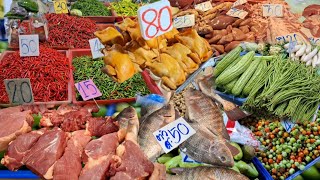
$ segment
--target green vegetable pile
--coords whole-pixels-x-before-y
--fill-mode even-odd
[[[286,132],[285,128],[282,125],[279,120],[271,120],[252,118],[248,119],[242,120],[243,124],[249,127],[252,131],[256,137],[261,143],[261,147],[262,151],[257,152],[257,156],[264,166],[270,173],[274,179],[284,179],[299,170],[304,170],[306,165],[313,160],[320,156],[320,151],[320,118],[313,122],[309,123],[310,122],[298,123],[292,126],[291,132]]]
[[[134,97],[138,92],[142,95],[151,94],[143,79],[140,73],[135,74],[133,77],[124,82],[120,84],[114,81],[107,75],[100,70],[104,65],[103,59],[99,58],[94,60],[88,56],[78,57],[73,59],[73,63],[74,69],[73,74],[75,82],[78,82],[89,79],[92,79],[95,84],[99,89],[103,96],[95,99],[98,100],[128,98]],[[80,95],[77,91],[77,100],[82,100]]]
[[[137,16],[137,12],[139,7],[139,5],[135,3],[130,0],[120,0],[122,1],[112,2],[111,5],[112,9],[120,16]]]
[[[101,2],[97,0],[79,0],[71,6],[71,10],[73,9],[77,9],[81,11],[83,16],[111,16],[111,12],[109,8],[107,7]]]
[[[266,112],[266,114],[278,117],[288,117],[293,118],[294,121],[307,121],[311,120],[320,103],[320,77],[315,73],[313,69],[297,62],[286,59],[282,56],[265,56],[255,57],[255,52],[251,51],[240,58],[241,47],[239,46],[226,55],[217,65],[214,72],[216,85],[225,92],[238,96],[247,97],[244,107],[253,112]]]

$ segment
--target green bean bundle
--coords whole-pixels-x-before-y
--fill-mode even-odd
[[[141,93],[141,95],[145,95],[150,94],[150,92],[143,79],[140,73],[135,74],[134,76],[121,84],[113,81],[110,77],[101,71],[101,69],[104,65],[103,59],[99,58],[94,60],[88,56],[78,57],[73,59],[73,65],[74,69],[73,73],[74,81],[78,82],[89,79],[92,79],[95,84],[99,89],[103,96],[95,99],[99,99],[106,100],[111,99],[130,98],[135,97],[136,93]],[[80,95],[77,91],[77,100],[82,100]]]

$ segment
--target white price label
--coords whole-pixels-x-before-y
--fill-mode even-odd
[[[195,9],[203,11],[207,11],[213,8],[211,2],[212,1],[208,1],[198,4],[195,5]]]
[[[20,55],[21,57],[32,56],[39,56],[39,37],[36,33],[36,35],[19,35],[19,45]]]
[[[189,15],[187,15],[174,18],[173,25],[176,28],[181,28],[193,26],[195,25],[195,15],[193,14]]]
[[[290,132],[294,126],[295,124],[291,121],[287,119],[283,120],[281,120],[281,123],[283,127],[284,127],[287,132]]]
[[[145,40],[148,40],[154,38],[163,34],[171,30],[172,30],[173,27],[171,7],[169,1],[165,0],[164,1],[160,1],[140,7],[138,10],[138,18],[141,32],[142,36]]]
[[[235,6],[241,5],[247,3],[247,0],[236,0],[238,1],[234,2],[232,7],[237,7]]]
[[[180,154],[182,158],[182,162],[189,163],[191,163],[204,164],[202,163],[192,159],[186,154],[181,150],[180,149]]]
[[[237,18],[244,19],[248,14],[248,12],[246,11],[234,8],[231,8],[227,13],[227,15],[234,17],[239,17]]]
[[[94,59],[101,57],[105,56],[104,55],[101,51],[101,49],[105,48],[105,47],[100,41],[98,38],[93,38],[95,39],[90,39],[89,41],[92,57]]]
[[[288,52],[291,53],[294,49],[297,43],[297,41],[290,41],[289,44]]]
[[[276,41],[279,43],[283,43],[295,41],[296,42],[301,42],[308,43],[308,40],[307,40],[303,37],[298,34],[299,33],[292,33],[290,34],[276,37]]]
[[[5,79],[4,82],[9,99],[10,103],[14,104],[18,104],[33,103],[34,101],[34,99],[31,86],[30,79],[26,78],[19,78],[17,79]]]
[[[311,38],[308,39],[310,40],[311,44],[320,46],[320,38],[309,37]]]
[[[283,6],[280,4],[264,4],[262,5],[263,11],[263,16],[267,17],[268,16],[283,17]]]
[[[183,142],[191,136],[196,133],[194,129],[181,117],[180,118],[174,121],[158,130],[153,133],[154,136],[165,152],[166,153],[170,152],[172,150],[177,147]]]

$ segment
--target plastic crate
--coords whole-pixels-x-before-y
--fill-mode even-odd
[[[72,64],[72,60],[76,57],[83,56],[91,56],[91,50],[87,49],[75,49],[67,51],[69,52],[67,56],[70,62],[70,64]],[[157,87],[154,83],[151,83],[151,79],[147,73],[145,72],[141,74],[143,75],[142,76],[145,81],[147,86],[152,93],[161,94],[160,90]],[[135,101],[136,98],[134,97],[130,98],[115,99],[107,100],[97,100],[95,101],[99,104],[112,104],[122,102],[131,102]],[[86,101],[77,101],[76,96],[76,89],[74,86],[75,81],[74,83],[73,74],[71,80],[72,88],[72,102],[75,104],[94,104],[96,103],[92,100]]]
[[[66,100],[64,101],[58,101],[40,102],[35,102],[29,105],[42,105],[40,104],[55,105],[68,104],[72,102],[72,88],[71,86],[72,72],[70,69],[70,73],[69,76],[70,80],[68,84],[68,96]],[[15,52],[16,51],[6,51],[2,53],[0,57],[0,61],[7,56]],[[10,104],[0,104],[0,107],[9,107],[14,106],[16,105]],[[67,51],[62,50],[58,50],[58,52],[63,53],[61,54],[67,55]],[[69,64],[71,68],[72,65],[73,64]]]

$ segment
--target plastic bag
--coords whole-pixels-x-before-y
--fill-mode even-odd
[[[31,16],[30,17],[30,25],[32,34],[38,34],[39,36],[39,41],[41,42],[45,42],[48,38],[48,33],[47,20],[43,14],[37,13],[39,14],[34,14]]]
[[[230,141],[233,142],[235,142],[239,144],[248,145],[258,148],[260,148],[260,143],[255,137],[251,130],[246,127],[242,125],[237,121],[230,121],[225,113],[223,113],[224,124],[225,124],[227,130],[230,137]]]
[[[142,96],[138,94],[136,98],[136,103],[140,105],[141,105],[141,116],[147,116],[157,110],[163,107],[167,102],[165,98],[157,94],[151,94],[144,96]]]

